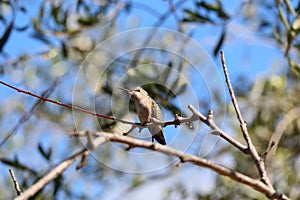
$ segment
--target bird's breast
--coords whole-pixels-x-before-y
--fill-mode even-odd
[[[144,100],[140,100],[142,101],[135,101],[135,104],[138,116],[141,123],[150,122],[151,120],[151,104]]]

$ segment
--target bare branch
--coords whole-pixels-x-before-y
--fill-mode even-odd
[[[87,153],[90,150],[86,148],[83,148],[69,157],[63,161],[58,165],[55,167],[47,174],[29,188],[14,200],[25,200],[33,196],[34,195],[61,174],[71,165],[77,160],[79,159]],[[107,141],[105,137],[97,137],[93,142],[94,147],[98,147]]]
[[[248,132],[247,125],[246,121],[243,118],[236,99],[233,88],[232,87],[228,73],[224,53],[222,50],[220,54],[221,56],[221,60],[225,77],[227,85],[235,111],[236,111],[237,117],[240,123],[240,127],[243,134],[243,136],[246,142],[249,149],[251,155],[255,163],[260,175],[261,179],[267,186],[272,187],[273,187],[267,175],[267,174],[264,161],[259,155],[254,145],[253,144]]]
[[[98,132],[91,132],[90,135],[97,136],[97,138],[92,141],[94,149],[99,147],[102,144],[109,141],[114,142],[121,143],[130,146],[131,148],[138,147],[160,152],[168,155],[177,157],[180,159],[180,163],[184,163],[188,162],[198,166],[208,168],[214,171],[219,174],[230,178],[238,182],[249,186],[258,191],[264,193],[268,198],[285,199],[290,199],[284,195],[278,194],[273,188],[268,186],[259,180],[249,177],[241,173],[232,170],[228,168],[221,165],[216,164],[206,159],[189,154],[186,153],[167,146],[151,143],[153,142],[147,142],[133,138],[125,137],[120,134],[116,133]],[[53,180],[65,170],[73,163],[89,151],[87,148],[83,148],[83,149],[79,151],[63,161],[37,182],[32,186],[25,191],[22,195],[16,198],[16,200],[26,199],[32,196],[41,189],[48,183]],[[87,136],[88,132],[86,131],[80,131],[72,134],[72,135],[81,136]]]
[[[22,190],[21,190],[18,182],[16,178],[12,169],[9,169],[9,172],[13,181],[15,188],[15,189],[17,193],[17,195],[21,195],[22,194]]]
[[[22,116],[14,127],[11,131],[11,132],[7,134],[0,144],[0,149],[9,139],[9,138],[15,134],[21,126],[24,123],[32,116],[41,104],[44,101],[40,99],[39,98],[29,110],[27,113]],[[54,81],[51,86],[42,93],[41,96],[45,98],[48,98],[58,84],[59,83],[58,79]]]
[[[211,117],[206,117],[192,106],[193,105],[189,105],[188,108],[193,112],[195,116],[197,116],[199,120],[206,124],[208,126],[215,132],[218,133],[215,135],[218,135],[234,146],[240,150],[245,153],[248,153],[248,149],[247,146],[244,145],[227,134],[218,127],[212,119]]]
[[[269,187],[259,180],[249,177],[241,173],[232,170],[228,168],[221,165],[216,164],[206,159],[189,154],[175,149],[171,147],[158,144],[155,144],[151,142],[147,142],[133,138],[125,137],[120,134],[116,133],[98,132],[93,132],[92,135],[99,137],[94,140],[95,147],[98,147],[99,142],[95,142],[100,140],[102,144],[107,141],[120,143],[128,145],[132,148],[134,147],[138,147],[160,152],[168,155],[177,157],[180,159],[180,163],[188,163],[186,162],[192,163],[198,166],[208,168],[214,171],[219,174],[251,187],[254,189],[263,193],[270,198],[285,199],[290,199],[283,195],[277,194],[273,188]],[[86,150],[85,148],[78,153],[68,159],[59,165],[60,166],[65,162],[72,159],[72,163],[68,164],[68,166],[74,162],[74,156],[77,160]],[[81,131],[76,133],[77,136],[86,136],[86,131]],[[55,169],[48,173],[53,175],[53,171],[58,171]],[[58,172],[62,173],[63,169]],[[39,182],[43,179],[46,177],[43,177]],[[28,191],[25,191],[24,194],[26,193]],[[65,166],[64,171],[67,166]],[[18,200],[22,198],[18,198]],[[27,189],[30,190],[31,188]]]

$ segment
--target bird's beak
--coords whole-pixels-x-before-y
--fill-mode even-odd
[[[118,89],[124,90],[125,91],[130,94],[131,92],[131,91],[125,88],[119,87]]]

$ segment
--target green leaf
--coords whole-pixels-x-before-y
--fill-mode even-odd
[[[188,9],[184,9],[184,11],[188,16],[183,19],[184,22],[193,22],[204,23],[208,23],[215,24],[215,22],[211,19],[210,18],[199,13],[195,11],[195,12]]]
[[[288,58],[289,64],[292,70],[299,74],[300,74],[300,66],[295,63],[293,59],[289,58],[289,60]]]
[[[283,43],[281,39],[280,35],[276,28],[273,26],[272,31],[273,31],[273,35],[276,40],[279,44],[283,44]]]
[[[195,4],[199,7],[201,7],[207,10],[208,11],[212,11],[216,13],[217,13],[217,14],[220,18],[225,19],[225,20],[230,18],[230,16],[223,10],[223,6],[222,6],[221,2],[218,1],[216,5],[207,3],[203,1],[202,1]]]

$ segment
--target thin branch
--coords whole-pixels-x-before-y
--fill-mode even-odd
[[[255,163],[260,175],[262,181],[268,186],[272,188],[273,187],[267,175],[267,174],[264,161],[259,155],[254,145],[253,144],[248,132],[247,125],[246,121],[243,118],[236,99],[233,88],[232,87],[228,73],[224,53],[222,50],[220,54],[224,73],[228,89],[231,97],[232,103],[236,112],[238,120],[239,120],[241,130],[243,134],[243,136],[246,142],[249,149],[251,155]]]
[[[29,111],[22,116],[14,127],[11,131],[11,132],[7,134],[0,144],[0,148],[7,142],[9,138],[13,136],[18,130],[21,126],[23,124],[34,114],[39,107],[43,101],[42,99],[38,99],[34,104],[29,110]],[[41,95],[41,97],[48,98],[55,88],[59,83],[59,79],[55,80],[49,88],[44,91]]]
[[[168,0],[169,5],[170,9],[170,10],[173,14],[175,20],[177,24],[178,30],[179,32],[183,32],[182,26],[181,23],[182,23],[180,19],[180,18],[177,13],[176,8],[172,0]]]
[[[65,104],[61,102],[54,100],[46,98],[30,92],[31,91],[26,91],[13,86],[2,81],[0,81],[0,84],[2,84],[8,87],[17,91],[18,92],[22,93],[35,97],[44,101],[48,102],[62,106],[72,109],[79,110],[79,111],[87,113],[94,116],[101,117],[107,119],[114,120],[114,117],[112,117],[104,115],[89,111],[79,107],[71,105]]]
[[[218,127],[214,121],[213,122],[212,116],[208,117],[206,117],[192,106],[193,105],[189,105],[188,107],[199,119],[201,121],[207,125],[209,127],[215,132],[218,133],[215,135],[218,135],[224,139],[238,149],[243,152],[247,154],[249,153],[247,146],[246,146],[233,138],[226,133]]]
[[[9,172],[13,181],[15,188],[15,189],[17,193],[17,195],[21,195],[22,194],[22,190],[21,190],[17,179],[16,178],[12,169],[9,169]]]

